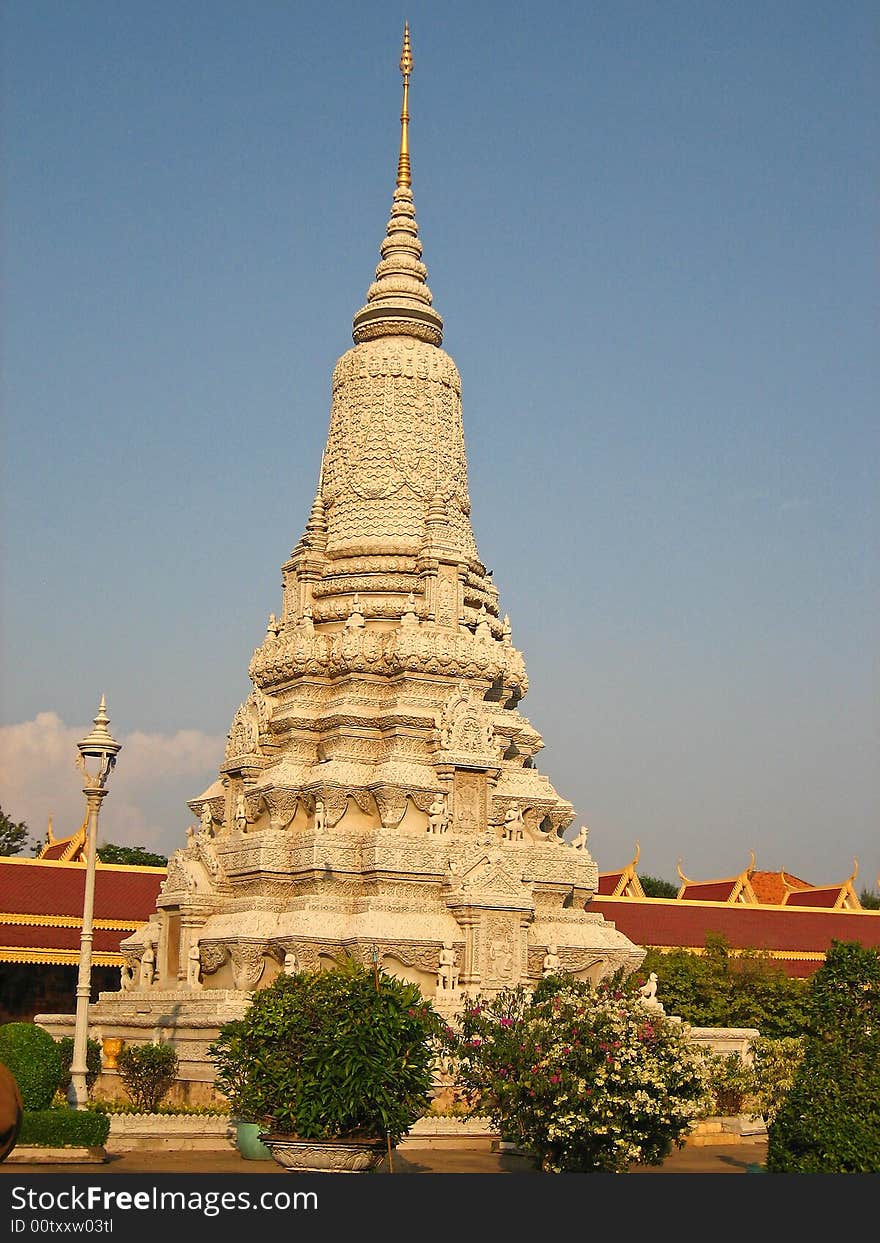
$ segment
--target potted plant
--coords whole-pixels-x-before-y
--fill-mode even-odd
[[[224,1025],[210,1050],[217,1070],[216,1084],[237,1117],[260,1124],[261,1138],[276,1160],[288,1169],[357,1172],[375,1168],[430,1105],[438,1019],[415,985],[348,961],[337,970],[280,975],[268,988],[258,991],[244,1017]]]

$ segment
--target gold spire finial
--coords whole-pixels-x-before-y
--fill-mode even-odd
[[[402,51],[399,64],[403,79],[403,95],[401,117],[401,136],[397,178],[397,187],[411,187],[411,171],[408,141],[408,124],[409,120],[408,103],[409,77],[413,68],[413,61],[410,43],[408,23],[405,23]]]

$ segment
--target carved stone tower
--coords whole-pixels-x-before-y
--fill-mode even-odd
[[[189,804],[201,822],[171,859],[155,917],[121,946],[129,964],[122,994],[104,994],[91,1021],[122,1020],[123,1010],[177,1006],[178,1020],[246,1002],[246,994],[286,969],[320,969],[348,954],[418,982],[427,996],[452,1007],[466,994],[539,979],[548,960],[593,979],[640,962],[644,954],[600,916],[583,909],[597,887],[597,868],[586,847],[585,831],[572,846],[562,838],[574,811],[533,763],[543,740],[518,707],[528,685],[524,662],[477,550],[471,526],[459,373],[441,346],[443,325],[427,285],[411,190],[408,97],[412,59],[407,31],[401,59],[403,102],[397,180],[375,280],[353,322],[353,345],[334,366],[329,434],[306,530],[282,568],[282,601],[249,665],[253,691],[235,714],[218,780]]]

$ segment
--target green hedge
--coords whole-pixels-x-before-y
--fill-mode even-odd
[[[0,1026],[0,1061],[8,1067],[18,1084],[25,1110],[45,1110],[50,1105],[60,1080],[62,1068],[61,1059],[55,1040],[42,1028],[31,1022],[12,1022]]]
[[[55,1108],[29,1111],[25,1109],[21,1130],[17,1141],[19,1146],[34,1145],[45,1147],[99,1147],[105,1145],[110,1129],[110,1119],[105,1113],[89,1110],[75,1110],[64,1106]]]

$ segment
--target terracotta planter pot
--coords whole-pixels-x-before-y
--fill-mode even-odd
[[[376,1169],[388,1151],[385,1139],[349,1139],[303,1140],[287,1135],[263,1135],[262,1142],[271,1152],[274,1160],[290,1172],[315,1173],[366,1173]]]

